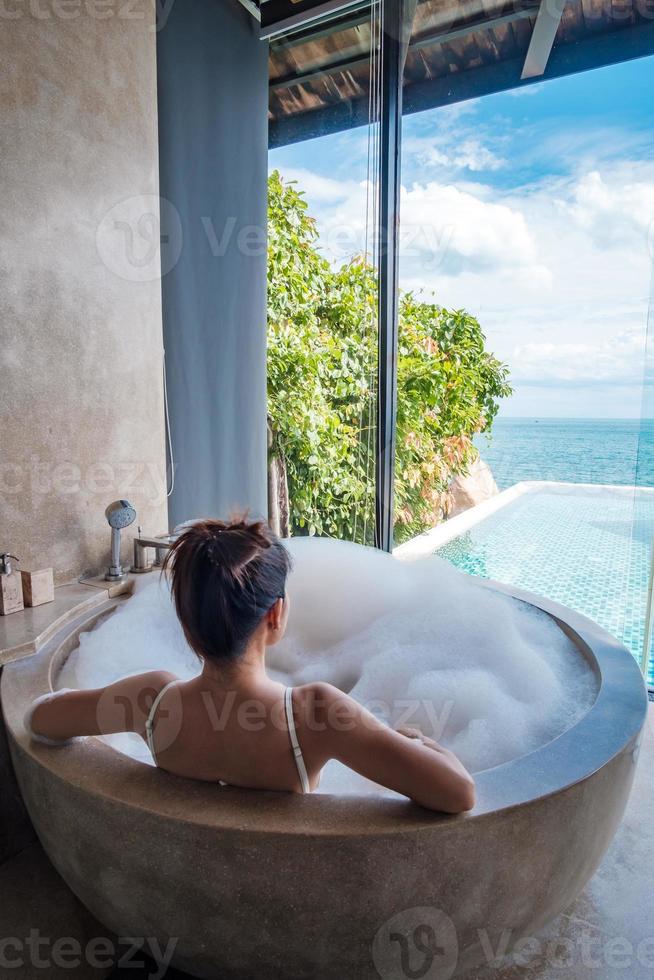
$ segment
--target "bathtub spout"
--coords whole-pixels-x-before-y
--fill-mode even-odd
[[[175,536],[166,534],[152,537],[142,537],[139,529],[139,537],[135,538],[133,544],[134,553],[131,571],[137,573],[145,573],[161,567],[165,554],[175,540]],[[155,553],[153,561],[148,560],[148,549],[153,549]]]

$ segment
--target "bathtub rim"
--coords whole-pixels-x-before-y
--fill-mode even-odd
[[[338,796],[327,794],[299,795],[216,786],[162,772],[126,756],[91,735],[59,749],[30,741],[22,724],[23,712],[33,697],[51,688],[52,672],[74,636],[125,601],[125,597],[114,598],[71,621],[31,657],[5,666],[2,675],[2,704],[17,769],[22,754],[56,778],[69,782],[84,792],[111,799],[114,803],[157,812],[162,817],[209,825],[234,832],[294,835],[343,836],[409,832],[457,820],[472,820],[533,803],[585,781],[621,752],[636,751],[647,710],[647,693],[639,667],[630,653],[613,637],[588,618],[553,601],[497,582],[481,580],[483,585],[525,601],[549,614],[574,641],[595,672],[598,680],[597,695],[589,710],[573,725],[543,747],[476,775],[478,803],[471,812],[454,816],[432,813],[408,801],[361,796]]]

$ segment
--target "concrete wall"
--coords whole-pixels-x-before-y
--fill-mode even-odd
[[[106,564],[110,534],[102,513],[107,503],[119,496],[127,496],[138,509],[139,521],[149,533],[159,532],[167,527],[162,392],[162,333],[160,304],[155,30],[152,10],[146,2],[97,4],[45,0],[37,6],[18,2],[7,6],[13,17],[4,16],[0,33],[0,188],[0,545],[18,555],[27,567],[54,565],[59,583]]]
[[[164,328],[173,450],[176,464],[175,487],[171,500],[171,523],[199,516],[226,516],[233,510],[246,508],[263,515],[267,510],[266,452],[266,263],[268,46],[258,38],[254,20],[236,0],[176,0],[167,22],[157,36],[162,228],[169,241],[168,270],[163,280]]]

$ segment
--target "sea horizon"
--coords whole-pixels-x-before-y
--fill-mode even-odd
[[[494,420],[493,425],[509,421],[568,421],[577,422],[581,421],[598,422],[654,422],[654,417],[614,416],[571,416],[537,415],[532,415],[528,416],[499,416]]]
[[[576,418],[552,416],[499,417],[493,422],[490,434],[479,434],[474,440],[483,460],[489,464],[500,490],[524,480],[551,480],[559,482],[609,484],[627,486],[654,486],[654,418]]]

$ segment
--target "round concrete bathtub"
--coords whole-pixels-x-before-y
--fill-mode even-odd
[[[597,678],[597,697],[591,709],[568,731],[535,752],[478,775],[478,804],[471,814],[442,817],[400,800],[313,795],[306,797],[216,787],[171,776],[121,755],[94,737],[55,750],[29,742],[21,722],[31,698],[45,691],[82,631],[116,605],[116,599],[91,616],[72,623],[33,657],[7,666],[2,679],[2,698],[16,772],[27,807],[46,852],[66,882],[93,914],[118,936],[155,940],[161,950],[174,940],[173,964],[203,978],[311,978],[315,980],[459,976],[485,960],[485,950],[531,935],[569,905],[596,869],[621,819],[632,782],[647,698],[637,664],[624,648],[592,622],[549,601],[500,587],[550,613],[585,655]]]

